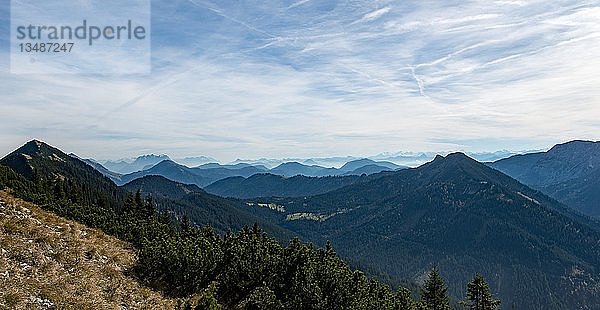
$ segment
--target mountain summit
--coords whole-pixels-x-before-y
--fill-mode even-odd
[[[0,164],[9,166],[14,170],[27,178],[31,179],[33,176],[35,166],[34,162],[41,160],[45,161],[49,160],[57,162],[67,162],[72,158],[61,151],[45,143],[38,140],[31,140],[24,145],[17,149],[0,160]]]
[[[475,272],[482,272],[499,293],[502,300],[510,301],[507,307],[529,308],[562,309],[586,304],[592,299],[600,303],[597,293],[600,289],[600,234],[597,224],[577,215],[565,206],[503,174],[460,153],[444,156],[438,156],[432,161],[418,168],[386,173],[370,181],[354,184],[329,193],[283,204],[288,213],[284,226],[321,242],[330,240],[342,255],[373,272],[394,278],[418,281],[432,265],[438,265],[450,283],[462,283]],[[462,294],[462,288],[450,284],[449,289],[456,297]]]

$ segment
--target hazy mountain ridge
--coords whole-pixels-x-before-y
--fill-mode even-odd
[[[153,166],[165,160],[170,160],[169,156],[165,155],[157,155],[152,154],[148,155],[143,155],[138,157],[131,162],[123,160],[119,161],[108,161],[100,162],[102,165],[111,171],[116,172],[120,174],[127,174],[151,168]]]
[[[272,169],[282,164],[296,162],[308,166],[320,166],[324,168],[339,168],[348,163],[354,161],[368,160],[380,162],[388,162],[394,165],[414,167],[421,165],[431,160],[438,154],[445,155],[452,152],[389,152],[366,157],[352,156],[323,157],[305,158],[287,158],[279,159],[271,158],[249,159],[237,159],[227,164],[220,163],[217,159],[207,156],[195,156],[180,158],[171,158],[166,155],[157,156],[152,154],[148,155],[142,155],[136,158],[130,159],[108,160],[99,161],[90,159],[101,164],[111,171],[119,173],[118,170],[125,169],[130,171],[125,174],[147,169],[163,160],[171,160],[179,164],[192,168],[199,167],[205,165],[218,165],[226,167],[241,164],[256,166],[263,166],[267,169]],[[514,155],[532,153],[538,151],[525,151],[517,152],[505,150],[490,152],[466,152],[467,155],[481,162],[490,162],[509,157]],[[134,168],[130,167],[137,159],[141,160],[145,159],[151,161],[143,165],[140,170],[138,165]]]
[[[191,168],[181,165],[169,160],[165,160],[152,167],[149,169],[125,175],[122,176],[118,185],[122,185],[136,179],[150,175],[160,175],[177,182],[188,184],[193,184],[204,187],[214,182],[228,177],[237,176],[247,177],[258,173],[262,173],[266,171],[264,167],[247,165],[227,166],[222,166],[218,164],[208,164],[194,168]]]
[[[327,168],[316,165],[307,165],[296,162],[290,162],[284,163],[270,170],[269,172],[276,175],[280,175],[286,177],[292,177],[297,175],[301,175],[311,177],[337,176],[348,175],[354,175],[371,174],[386,171],[391,171],[409,168],[407,167],[394,164],[394,163],[382,161],[375,161],[364,158],[362,159],[358,159],[347,162],[340,168]]]
[[[120,182],[116,185],[123,185],[136,179],[151,175],[159,175],[175,181],[187,184],[194,184],[202,186],[212,183],[209,179],[202,175],[198,174],[192,169],[169,160],[165,160],[152,167],[149,169],[129,174],[123,175]]]
[[[205,188],[207,192],[226,197],[246,198],[265,197],[301,197],[322,194],[358,182],[366,180],[366,177],[353,175],[353,176],[310,177],[298,175],[289,178],[277,175],[269,174],[256,174],[247,178],[241,177],[233,177],[224,179],[213,183]]]
[[[216,163],[207,163],[194,168],[190,168],[170,160],[165,160],[148,169],[124,175],[118,175],[102,169],[102,166],[98,166],[99,171],[112,179],[118,185],[122,185],[138,178],[150,175],[160,175],[177,182],[188,184],[194,184],[201,187],[205,187],[217,181],[232,177],[242,177],[246,178],[256,174],[269,173],[289,177],[300,175],[311,177],[342,176],[347,176],[378,173],[384,171],[389,171],[401,169],[405,169],[406,167],[396,165],[390,162],[378,162],[367,159],[359,159],[361,160],[350,161],[340,168],[327,168],[315,165],[310,166],[295,162],[284,163],[272,169],[269,169],[262,165],[253,165],[245,163],[240,163],[228,165],[223,165]]]
[[[443,155],[450,154],[450,151],[443,152],[390,152],[382,153],[372,156],[348,156],[326,157],[300,158],[294,158],[276,159],[272,158],[250,159],[237,159],[231,164],[244,163],[255,165],[263,165],[269,168],[273,168],[281,164],[289,162],[297,162],[308,166],[315,165],[326,167],[341,167],[348,162],[365,159],[376,161],[390,162],[396,165],[403,166],[416,167],[432,160],[439,154]],[[475,159],[484,162],[493,161],[509,157],[518,154],[537,152],[537,150],[523,151],[518,152],[506,150],[489,152],[466,152],[466,154]]]
[[[115,172],[113,172],[106,168],[102,165],[101,164],[89,159],[80,159],[91,166],[97,170],[105,176],[109,178],[114,182],[117,183],[121,182],[121,179],[123,175]]]
[[[600,213],[600,142],[583,141],[577,140],[554,146],[549,151],[530,154],[518,155],[491,163],[490,166],[503,172],[526,184],[535,188],[585,214],[598,217]]]

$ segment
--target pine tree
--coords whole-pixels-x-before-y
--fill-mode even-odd
[[[125,204],[125,209],[129,211],[130,210],[134,210],[135,208],[135,200],[133,195],[132,194],[128,192],[126,197]]]
[[[493,298],[490,292],[489,287],[483,276],[477,273],[472,280],[467,286],[467,296],[465,301],[461,302],[463,304],[469,309],[476,310],[493,310],[498,309],[501,302]]]
[[[434,267],[430,272],[427,279],[421,292],[421,302],[425,305],[427,309],[432,310],[447,310],[451,309],[449,303],[449,299],[447,295],[447,289],[445,284],[438,271],[437,267]]]
[[[146,213],[151,216],[152,215],[155,213],[155,208],[153,199],[152,194],[149,194],[146,198],[145,209]]]
[[[141,191],[139,190],[138,189],[135,195],[135,205],[136,211],[138,210],[142,210],[144,206],[144,204],[142,198]]]
[[[277,298],[274,292],[269,288],[265,286],[261,286],[256,288],[243,300],[239,303],[238,308],[243,309],[282,309],[282,304]]]
[[[181,220],[181,227],[182,231],[187,232],[188,232],[191,230],[192,226],[192,224],[188,214],[186,213],[185,212]]]

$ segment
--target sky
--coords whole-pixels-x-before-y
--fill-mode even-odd
[[[600,140],[600,2],[596,1],[545,0],[450,1],[241,1],[172,0],[151,2],[151,72],[147,74],[104,74],[82,73],[75,68],[65,74],[11,74],[9,56],[10,2],[3,0],[0,6],[0,151],[4,155],[34,137],[81,156],[107,160],[149,153],[168,154],[173,157],[205,155],[225,161],[241,158],[311,157],[341,155],[365,156],[385,152],[410,151],[477,151],[546,149],[554,144],[576,139]],[[113,67],[126,67],[133,58],[112,54]],[[103,1],[119,11],[124,1]],[[93,0],[73,0],[74,5]],[[99,14],[96,19],[111,18]]]

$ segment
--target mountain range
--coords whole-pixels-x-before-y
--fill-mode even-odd
[[[284,163],[270,170],[270,173],[287,177],[292,177],[298,175],[313,177],[315,177],[349,175],[354,175],[371,174],[386,171],[391,171],[409,168],[407,167],[394,164],[394,163],[382,161],[375,161],[368,159],[356,159],[346,163],[340,168],[327,168],[316,165],[308,165],[297,162],[290,162]]]
[[[503,302],[503,307],[522,309],[592,309],[600,303],[600,224],[595,220],[496,169],[460,153],[438,156],[420,167],[356,176],[316,177],[287,177],[264,173],[266,168],[244,164],[225,167],[213,164],[190,168],[165,160],[152,167],[157,174],[175,171],[177,176],[187,176],[190,184],[177,183],[161,175],[139,174],[121,188],[91,165],[39,141],[31,141],[0,160],[0,166],[7,167],[36,184],[50,184],[58,197],[67,191],[81,204],[102,206],[109,202],[117,208],[134,192],[152,195],[158,209],[175,217],[187,216],[195,225],[212,225],[219,233],[257,223],[269,234],[280,240],[287,240],[293,235],[323,246],[328,240],[340,255],[354,266],[395,286],[401,283],[421,283],[432,266],[437,266],[447,282],[450,294],[455,297],[464,296],[462,283],[466,283],[475,272],[483,274]],[[577,141],[557,146],[546,153],[530,155],[538,162],[521,178],[529,182],[551,179],[559,183],[595,174],[586,174],[586,170],[595,171],[595,143]],[[245,200],[225,198],[209,193],[197,186],[195,182],[208,183],[206,171],[214,172],[249,169],[263,170],[259,174],[221,179],[205,189]],[[529,157],[517,156],[520,161],[514,167],[527,167]],[[555,169],[561,173],[545,175],[546,169]],[[245,198],[254,196],[280,196],[268,198]],[[343,169],[355,171],[353,164]],[[342,168],[336,170],[343,175]]]
[[[187,215],[192,222],[198,225],[209,225],[218,231],[223,233],[231,229],[238,229],[258,223],[273,236],[281,240],[290,238],[293,234],[278,226],[272,224],[253,214],[256,212],[261,213],[262,209],[253,210],[240,201],[224,198],[209,194],[196,186],[177,183],[160,176],[146,176],[120,187],[87,163],[75,157],[66,154],[59,150],[41,141],[33,140],[9,154],[0,160],[0,166],[6,166],[30,180],[42,179],[59,182],[60,186],[54,185],[55,190],[83,192],[84,187],[86,195],[78,197],[80,203],[95,205],[100,201],[113,203],[112,207],[116,208],[125,201],[128,193],[139,190],[144,194],[154,194],[158,209],[169,212],[176,216]]]
[[[366,157],[348,156],[327,157],[299,158],[287,158],[283,159],[263,158],[254,160],[244,159],[237,159],[232,164],[245,163],[255,165],[262,165],[269,168],[273,168],[283,163],[296,162],[309,166],[314,165],[318,165],[324,167],[340,167],[349,162],[366,158],[375,161],[383,161],[391,162],[397,165],[404,166],[415,167],[432,160],[440,152],[398,152],[392,153],[388,152]],[[490,152],[467,152],[466,154],[479,161],[489,162],[509,157],[518,154],[536,152],[534,151],[525,151],[517,152],[505,150]],[[443,152],[440,154],[447,154],[451,152]],[[181,163],[177,160],[174,161]]]
[[[134,173],[123,175],[118,185],[122,185],[139,178],[150,175],[159,175],[174,181],[187,184],[194,184],[201,187],[204,187],[216,181],[233,176],[240,176],[247,177],[254,174],[267,172],[266,168],[259,166],[242,165],[230,166],[222,166],[218,164],[208,164],[194,168],[190,168],[186,166],[178,164],[169,160],[165,160],[146,170],[140,171]]]
[[[441,157],[418,168],[386,173],[369,181],[357,183],[317,196],[299,199],[275,199],[262,201],[278,204],[284,212],[280,217],[280,225],[320,244],[329,239],[341,255],[364,269],[386,277],[419,282],[430,267],[436,265],[452,283],[458,283],[477,271],[486,274],[492,288],[499,293],[506,306],[527,309],[539,308],[550,309],[583,308],[590,304],[599,304],[600,230],[598,224],[539,192],[458,152]],[[462,294],[460,287],[450,285],[449,289],[456,297]]]
[[[272,169],[269,169],[262,165],[255,165],[244,163],[239,163],[227,165],[223,165],[216,163],[208,163],[192,168],[177,163],[168,159],[163,160],[142,170],[126,174],[121,174],[114,172],[95,161],[88,159],[81,159],[112,180],[118,185],[122,185],[139,178],[150,175],[159,175],[176,182],[196,185],[200,187],[205,187],[217,181],[232,177],[242,177],[246,178],[256,174],[267,173],[288,177],[299,175],[313,177],[336,176],[368,175],[385,171],[390,171],[408,168],[388,162],[359,159],[348,162],[340,168],[327,168],[316,165],[307,165],[296,162],[283,163]],[[160,157],[150,155],[137,158],[138,165],[156,160]]]
[[[8,285],[9,290],[0,290],[0,304],[10,308],[68,308],[74,305],[95,308],[97,303],[112,307],[117,301],[121,308],[134,307],[168,309],[245,309],[338,308],[351,309],[361,305],[377,309],[418,309],[408,289],[402,288],[395,292],[386,285],[348,266],[331,247],[317,248],[289,235],[268,220],[272,205],[256,205],[210,195],[194,186],[179,184],[158,176],[150,176],[134,181],[133,193],[117,186],[86,163],[38,141],[32,141],[0,160],[0,209],[13,218],[0,227],[0,238],[4,240],[0,256],[5,264],[0,264],[0,281]],[[63,226],[33,218],[39,208],[62,217]],[[36,203],[29,208],[5,206],[15,197]],[[106,242],[119,243],[128,253],[121,251],[115,261]],[[152,291],[170,299],[157,300]],[[86,265],[98,266],[92,275]],[[129,261],[127,268],[118,262],[125,258]],[[132,284],[143,287],[145,291],[133,290]],[[146,300],[136,300],[142,293]],[[66,218],[79,223],[67,223]],[[244,227],[236,232],[236,227]]]
[[[331,157],[300,159],[272,159],[244,160],[238,159],[230,164],[224,165],[217,163],[215,159],[205,156],[187,157],[173,160],[166,155],[145,155],[132,159],[98,161],[91,159],[83,159],[73,155],[92,166],[119,185],[147,175],[162,175],[173,181],[205,187],[217,181],[230,177],[248,177],[257,173],[269,173],[289,177],[300,175],[314,177],[349,175],[375,174],[384,171],[392,171],[420,165],[434,158],[436,153],[424,153],[401,152],[399,153],[384,153],[368,158],[361,158],[349,156],[343,157]],[[506,158],[516,153],[508,151],[497,151],[495,152],[469,153],[474,158],[480,161],[491,161],[501,158]]]
[[[283,159],[263,158],[253,160],[247,159],[237,159],[228,165],[243,164],[257,166],[262,166],[271,169],[285,163],[296,162],[307,166],[336,167],[341,167],[349,162],[367,159],[374,161],[394,163],[393,165],[416,167],[433,159],[439,153],[433,152],[399,152],[395,153],[383,153],[367,157],[346,156],[330,157],[300,158],[287,158]],[[149,154],[130,159],[108,160],[101,161],[88,159],[99,164],[111,171],[120,174],[127,174],[147,169],[156,164],[164,160],[171,160],[179,164],[189,167],[196,167],[211,163],[217,163],[217,160],[208,156],[195,156],[180,158],[171,158],[166,155],[159,155]],[[482,162],[490,162],[510,157],[517,154],[532,153],[537,151],[525,151],[517,153],[512,151],[502,150],[491,152],[472,152],[466,154],[475,159]],[[449,152],[444,152],[441,154],[446,154]]]

